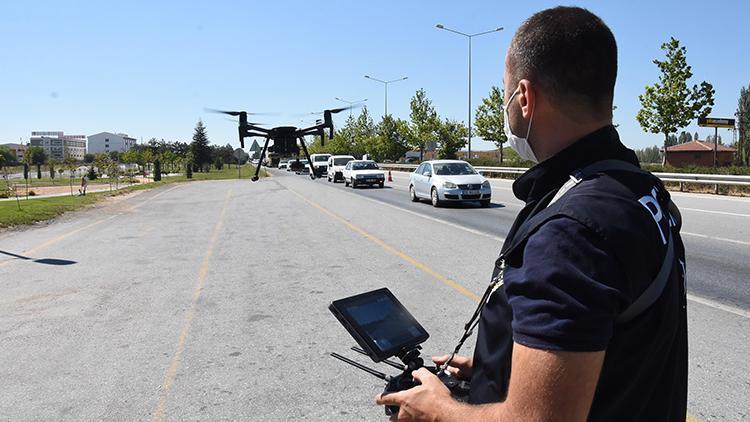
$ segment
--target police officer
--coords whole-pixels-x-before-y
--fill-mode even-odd
[[[509,232],[496,265],[491,284],[478,310],[479,329],[473,358],[458,356],[434,358],[437,364],[446,364],[453,375],[471,380],[470,404],[456,402],[436,377],[422,368],[413,374],[422,385],[409,390],[376,398],[377,403],[401,406],[398,420],[602,420],[685,420],[687,393],[687,341],[684,249],[679,234],[680,216],[659,180],[638,167],[636,155],[622,144],[612,123],[613,94],[617,70],[617,50],[614,36],[602,20],[583,8],[557,7],[534,14],[518,28],[507,53],[504,73],[506,134],[509,143],[522,157],[539,163],[513,183],[514,195],[526,203]]]

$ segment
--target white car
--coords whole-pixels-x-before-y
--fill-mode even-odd
[[[334,183],[338,180],[343,180],[343,172],[344,168],[349,161],[355,160],[354,156],[348,155],[334,155],[328,158],[327,180]]]
[[[287,161],[280,161],[278,165],[278,169],[287,169],[287,165],[288,165]]]
[[[434,160],[421,163],[415,171],[410,175],[409,190],[410,198],[414,203],[424,198],[430,200],[433,206],[437,207],[446,202],[455,202],[478,201],[482,207],[489,207],[491,200],[491,187],[489,181],[479,174],[469,163],[459,160]]]
[[[311,154],[310,157],[312,161],[313,167],[316,177],[321,177],[327,174],[328,166],[328,159],[332,156],[329,154]]]
[[[381,188],[384,188],[385,179],[385,175],[383,171],[379,169],[378,164],[371,160],[353,160],[348,162],[343,171],[343,178],[346,186],[351,185],[352,188],[356,188],[359,186],[368,185],[370,186],[377,185]]]

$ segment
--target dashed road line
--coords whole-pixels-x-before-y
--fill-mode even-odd
[[[226,212],[232,193],[232,188],[227,192],[222,209],[209,241],[208,246],[200,267],[195,288],[192,295],[191,305],[185,317],[175,351],[168,367],[166,371],[162,385],[162,391],[154,413],[154,421],[164,421],[166,414],[166,404],[169,393],[173,385],[180,366],[181,359],[196,311],[197,305],[203,291],[210,261],[221,230]]]

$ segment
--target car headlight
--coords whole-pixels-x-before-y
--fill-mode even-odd
[[[484,181],[482,184],[482,188],[490,188],[491,186],[489,181]]]
[[[458,186],[454,183],[449,181],[446,181],[443,183],[443,187],[447,189],[456,189],[457,187]]]

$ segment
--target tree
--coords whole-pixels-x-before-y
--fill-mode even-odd
[[[504,117],[503,108],[504,94],[502,90],[496,86],[493,86],[488,97],[482,99],[482,102],[477,109],[475,115],[475,123],[477,135],[485,140],[494,142],[500,153],[500,162],[502,165],[503,159],[503,145],[507,140],[504,130]]]
[[[90,180],[94,180],[97,178],[97,174],[95,169],[93,165],[91,166],[90,166],[87,174],[87,178]]]
[[[456,159],[458,151],[466,145],[466,137],[469,135],[467,129],[463,122],[446,119],[438,124],[436,132],[438,145],[437,156],[438,159]]]
[[[69,181],[71,196],[75,195],[74,194],[72,185],[73,173],[76,167],[76,162],[74,158],[70,154],[66,152],[64,156],[63,164],[64,168],[68,171],[69,175]]]
[[[673,37],[660,47],[666,52],[666,60],[662,61],[656,59],[652,62],[662,71],[658,82],[651,86],[646,86],[645,93],[639,96],[642,107],[635,117],[643,129],[653,133],[660,133],[664,135],[664,145],[666,151],[669,141],[669,135],[686,126],[693,120],[699,117],[706,117],[711,111],[714,101],[713,97],[715,92],[711,84],[705,81],[701,82],[700,86],[694,85],[690,89],[687,84],[692,77],[692,68],[687,64],[685,47],[680,45],[679,41]]]
[[[5,165],[12,165],[16,162],[16,158],[15,157],[11,152],[9,148],[5,146],[0,146],[0,162],[2,162],[4,166]]]
[[[211,149],[209,145],[209,142],[205,127],[201,119],[199,120],[194,129],[193,140],[190,146],[190,151],[192,152],[194,168],[199,171],[208,170],[211,162]]]
[[[638,158],[639,162],[644,163],[658,163],[661,159],[660,154],[660,150],[658,146],[654,146],[638,150],[634,150]]]
[[[223,169],[223,165],[224,163],[221,156],[217,156],[214,161],[214,165],[217,170],[221,170]]]
[[[84,163],[85,163],[89,164],[94,162],[95,157],[94,154],[88,153],[84,155]]]
[[[161,163],[159,159],[158,158],[154,160],[154,164],[153,179],[156,182],[161,180]]]
[[[390,160],[395,161],[402,157],[408,150],[407,140],[405,135],[407,123],[399,119],[395,119],[390,115],[385,115],[376,128],[376,134],[371,144],[371,149],[367,152],[373,156],[371,158],[377,161]]]
[[[57,161],[53,158],[50,158],[48,161],[48,165],[50,176],[54,184],[55,172],[55,165],[57,165]]]
[[[738,160],[741,165],[746,165],[750,164],[750,85],[747,87],[741,87],[740,94],[738,101],[737,117],[739,133],[738,144]]]
[[[693,136],[693,140],[697,140],[695,141],[699,140],[699,136],[698,132],[695,132]]]
[[[40,179],[42,178],[41,170],[41,166],[47,161],[47,155],[45,151],[42,147],[36,146],[31,146],[26,150],[26,154],[28,154],[28,163],[37,166],[37,178]]]
[[[681,131],[678,139],[678,143],[682,144],[685,143],[692,141],[692,136],[689,132]]]
[[[424,89],[420,88],[410,100],[410,115],[411,123],[408,134],[408,142],[409,146],[420,151],[420,160],[422,160],[427,141],[433,140],[435,136],[436,127],[440,124],[439,118],[435,110]]]

